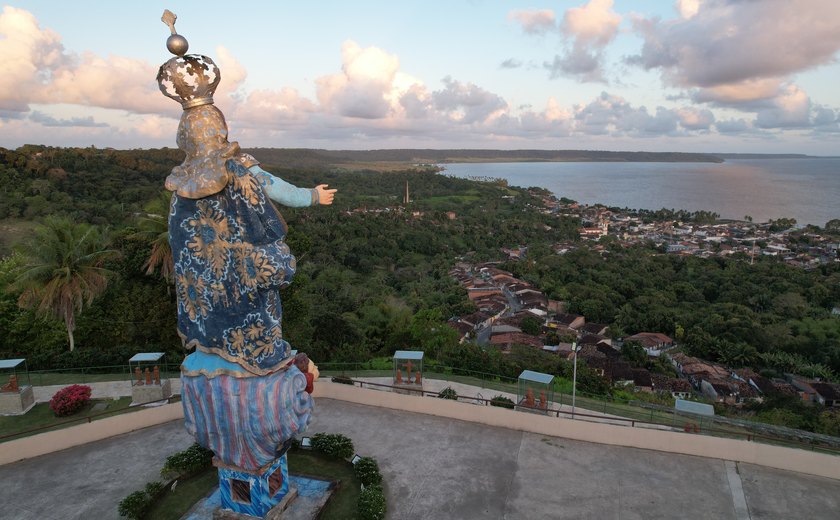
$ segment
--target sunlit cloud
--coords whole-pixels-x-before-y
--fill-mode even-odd
[[[519,24],[524,32],[530,34],[542,34],[553,31],[557,29],[554,11],[546,8],[542,10],[513,10],[508,15],[508,19]]]
[[[4,61],[4,73],[0,75],[0,109],[28,112],[30,103],[68,103],[126,110],[131,112],[152,113],[160,111],[165,105],[154,81],[157,67],[142,61],[119,56],[101,57],[88,52],[80,54],[66,52],[58,34],[49,29],[42,29],[33,15],[27,11],[6,5],[0,15],[0,54]]]
[[[644,36],[644,47],[629,62],[661,73],[664,82],[680,93],[646,105],[626,96],[624,85],[615,82],[600,94],[564,104],[564,96],[547,94],[543,100],[507,98],[492,86],[456,71],[424,82],[413,74],[414,63],[404,63],[389,49],[348,40],[335,50],[341,65],[313,75],[314,95],[280,83],[250,89],[247,66],[227,47],[216,46],[213,57],[223,74],[214,100],[229,122],[231,138],[246,146],[379,147],[532,146],[616,146],[608,143],[632,143],[634,139],[663,138],[661,144],[703,134],[704,139],[805,134],[835,136],[840,130],[840,112],[834,107],[817,104],[795,80],[794,73],[826,63],[826,43],[802,42],[823,58],[794,60],[780,55],[783,65],[760,67],[749,76],[731,72],[743,57],[738,44],[753,48],[766,38],[737,30],[737,23],[752,12],[738,2],[683,0],[675,3],[674,20],[634,19],[634,31]],[[5,6],[0,14],[0,55],[4,55],[4,74],[0,76],[0,136],[4,143],[43,142],[46,135],[55,144],[87,146],[93,144],[116,147],[173,146],[181,106],[161,95],[154,79],[159,65],[128,57],[65,48],[60,34],[39,24],[37,19],[25,10]],[[614,11],[612,0],[593,0],[565,11],[559,21],[552,10],[512,11],[507,16],[527,34],[556,39],[563,50],[543,65],[552,77],[604,83],[607,73],[606,50],[617,38],[623,17]],[[491,67],[524,75],[538,67],[538,60],[500,57],[491,60]],[[700,62],[704,52],[712,59],[734,52],[719,72],[710,64]],[[790,14],[779,1],[767,0],[773,15]],[[704,45],[700,35],[716,26]],[[756,26],[771,27],[773,22],[759,21]],[[800,36],[808,32],[794,21]],[[662,47],[677,46],[678,53]]]
[[[82,117],[75,117],[67,119],[59,119],[36,110],[30,113],[29,120],[38,124],[49,127],[105,127],[110,126],[105,123],[100,122],[96,122],[92,116]]]
[[[666,82],[677,87],[741,90],[737,95],[746,100],[766,96],[770,83],[784,81],[795,73],[833,62],[840,47],[840,11],[835,0],[810,0],[802,3],[783,0],[743,1],[737,0],[707,0],[703,2],[680,2],[682,17],[669,20],[636,17],[633,24],[635,31],[643,37],[644,45],[640,53],[629,58],[629,62],[649,70],[656,69],[661,71]]]
[[[604,69],[604,48],[616,37],[622,17],[612,10],[614,0],[591,0],[583,6],[568,9],[565,13],[560,27],[566,42],[566,48],[562,53],[555,56],[552,61],[547,61],[544,65],[552,78],[570,76],[584,82],[606,82],[606,75]]]

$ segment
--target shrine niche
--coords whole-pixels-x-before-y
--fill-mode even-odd
[[[132,404],[160,404],[172,395],[170,379],[162,378],[160,367],[165,365],[165,354],[161,352],[137,353],[129,360],[129,370],[132,387]]]
[[[547,413],[554,398],[553,382],[554,376],[543,373],[526,370],[519,375],[518,382],[517,409],[534,412],[543,413]]]
[[[27,365],[25,358],[0,360],[0,415],[19,415],[25,413],[35,405],[34,394]]]
[[[397,392],[402,393],[417,393],[411,390],[422,390],[423,386],[423,364],[424,352],[420,351],[395,351],[393,358],[393,371],[392,384]]]

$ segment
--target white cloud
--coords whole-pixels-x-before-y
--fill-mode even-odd
[[[691,18],[697,14],[699,10],[700,6],[701,0],[677,0],[676,5],[677,9],[680,14],[681,18],[687,19]]]
[[[316,79],[318,100],[323,110],[343,116],[364,119],[381,119],[392,115],[401,108],[400,97],[419,81],[399,72],[399,60],[396,56],[376,47],[361,48],[355,41],[346,41],[342,47],[342,72]]]
[[[480,123],[499,115],[508,109],[508,105],[503,98],[471,83],[461,83],[447,76],[443,81],[445,88],[439,91],[435,91],[432,95],[435,109],[445,114],[452,120],[467,124]]]
[[[612,10],[614,0],[590,0],[586,5],[566,10],[561,26],[561,30],[565,37],[565,50],[560,54],[556,55],[552,61],[544,63],[544,67],[549,71],[551,78],[566,76],[573,77],[583,82],[599,82],[606,83],[606,76],[604,72],[604,49],[617,35],[622,17]]]
[[[743,117],[738,119],[734,119],[720,120],[715,123],[715,127],[721,134],[742,134],[747,132],[751,129],[749,123]]]
[[[553,62],[544,62],[543,67],[548,70],[551,79],[567,76],[577,77],[580,81],[587,82],[606,82],[603,69],[602,61],[603,57],[601,52],[593,51],[578,45],[574,45],[571,49],[567,50],[563,55],[555,55]]]
[[[781,93],[783,80],[779,78],[761,78],[757,79],[750,79],[738,82],[697,89],[694,90],[691,97],[694,101],[702,103],[711,103],[722,106],[744,107],[748,108],[757,103],[761,104],[776,97]]]
[[[0,56],[3,56],[4,70],[0,77],[0,109],[27,112],[31,103],[69,103],[127,110],[131,112],[152,113],[162,110],[166,104],[155,83],[157,67],[143,61],[117,56],[110,56],[106,59],[87,52],[79,55],[66,52],[57,33],[49,29],[42,29],[33,15],[22,9],[6,6],[0,14]]]
[[[508,19],[516,22],[521,26],[523,31],[529,34],[543,34],[557,29],[554,11],[547,8],[543,10],[513,10],[508,15]]]
[[[566,11],[561,28],[564,33],[571,38],[584,45],[600,47],[606,46],[616,36],[622,17],[612,10],[614,0],[591,0],[581,7],[571,8]]]
[[[29,114],[29,120],[47,127],[108,127],[107,123],[96,122],[92,116],[82,117],[74,117],[67,119],[59,119],[39,111],[35,110]]]
[[[341,69],[316,78],[315,99],[304,97],[296,89],[281,85],[257,90],[247,89],[248,70],[223,46],[214,51],[223,76],[215,98],[231,126],[231,137],[245,146],[308,146],[333,148],[345,146],[453,147],[470,143],[485,146],[585,146],[661,136],[678,139],[690,135],[780,135],[785,129],[811,127],[830,136],[839,131],[840,117],[834,108],[817,105],[784,74],[711,84],[687,83],[677,85],[684,91],[680,100],[746,109],[756,114],[746,119],[718,120],[710,109],[693,106],[674,108],[640,106],[617,94],[604,92],[588,102],[566,107],[550,96],[541,109],[528,104],[515,108],[500,94],[466,79],[448,76],[435,84],[425,84],[402,70],[398,56],[378,47],[364,47],[350,40],[341,45]],[[7,58],[7,71],[0,79],[0,135],[6,145],[43,141],[47,134],[52,144],[136,147],[140,145],[173,145],[180,107],[160,94],[155,83],[156,65],[125,57],[72,52],[63,47],[59,34],[39,27],[36,19],[26,11],[6,6],[0,15],[0,53]],[[562,22],[565,50],[545,67],[554,73],[588,81],[604,81],[604,48],[615,38],[621,21],[609,0],[595,0],[565,13]],[[684,56],[661,52],[662,65],[657,65],[668,77],[681,78]],[[558,27],[552,13],[515,20],[525,27]],[[706,0],[693,15],[672,23],[686,23],[703,18],[708,4],[718,1]],[[508,68],[524,67],[523,62],[512,58],[501,65]],[[656,34],[658,21],[638,21]],[[683,11],[693,8],[691,2],[682,2]]]
[[[715,120],[714,114],[709,109],[701,109],[694,107],[684,107],[677,110],[676,112],[679,118],[680,125],[684,128],[690,130],[707,130],[711,127]]]
[[[785,0],[746,1],[742,0],[707,0],[701,3],[681,2],[683,15],[697,8],[692,16],[663,21],[656,18],[635,18],[634,28],[645,40],[641,53],[630,58],[630,62],[648,69],[660,69],[669,84],[681,87],[718,88],[749,85],[768,80],[778,81],[798,72],[831,62],[840,47],[840,12],[836,0],[811,0],[800,2]],[[762,95],[764,90],[758,89],[757,94]]]
[[[788,85],[784,90],[774,101],[772,107],[760,110],[757,114],[755,125],[760,128],[790,128],[811,126],[811,100],[805,92],[795,85]]]

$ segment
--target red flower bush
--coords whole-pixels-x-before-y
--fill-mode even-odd
[[[50,408],[56,416],[62,417],[71,415],[76,413],[86,404],[90,401],[91,395],[91,389],[89,386],[76,384],[64,388],[55,393],[50,402]]]

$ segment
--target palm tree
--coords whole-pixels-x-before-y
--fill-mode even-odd
[[[21,291],[17,304],[24,308],[35,308],[41,314],[64,320],[69,338],[70,351],[74,350],[74,339],[75,317],[107,288],[108,278],[111,272],[103,267],[104,261],[116,255],[116,251],[105,249],[105,239],[97,228],[86,224],[76,224],[66,219],[51,217],[35,229],[33,237],[17,247],[25,259],[24,265],[18,269],[10,288]]]
[[[169,241],[168,224],[168,216],[171,197],[171,192],[163,191],[144,208],[146,213],[140,217],[139,225],[141,229],[140,235],[150,238],[152,247],[148,258],[142,267],[146,269],[145,274],[150,275],[154,273],[156,267],[160,265],[160,273],[167,282],[172,282],[174,273],[174,261]]]

